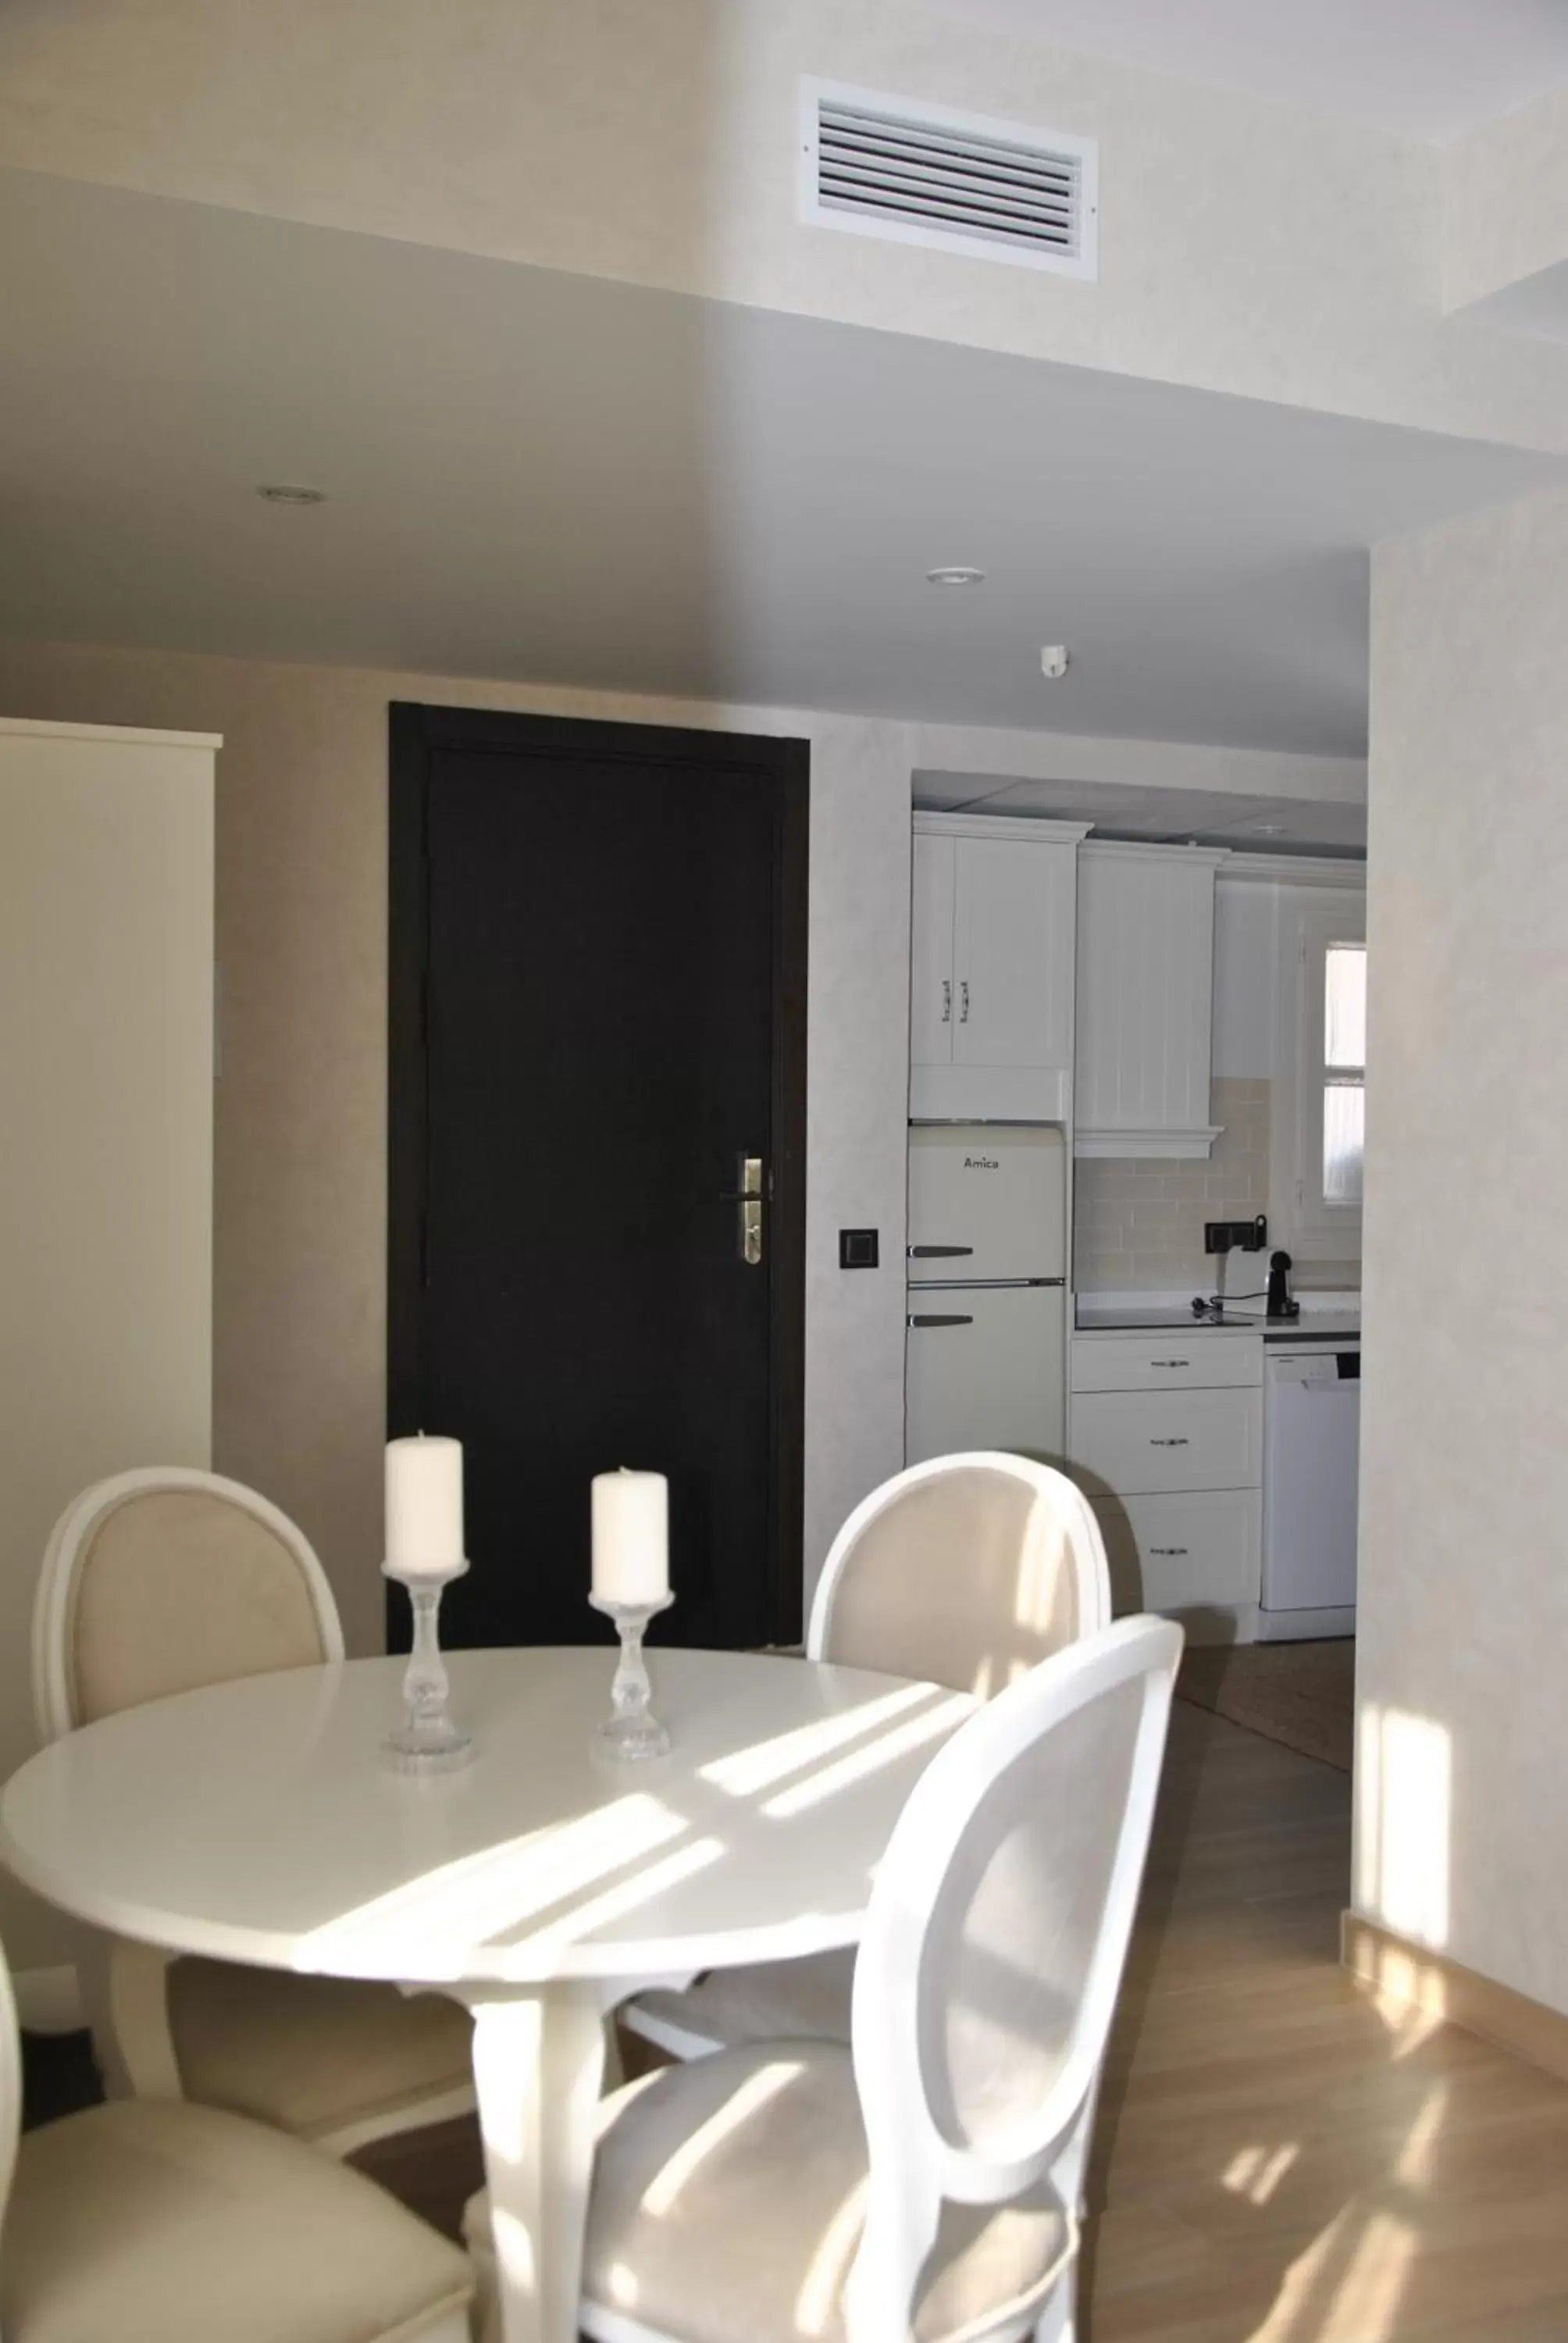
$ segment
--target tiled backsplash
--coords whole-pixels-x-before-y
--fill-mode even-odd
[[[1203,1252],[1203,1222],[1214,1219],[1249,1219],[1268,1209],[1271,1082],[1268,1081],[1219,1078],[1212,1084],[1212,1117],[1222,1128],[1209,1160],[1088,1158],[1075,1168],[1074,1279],[1078,1291],[1215,1290],[1221,1262]],[[1267,1255],[1235,1252],[1229,1257],[1231,1289],[1238,1293],[1264,1284]]]

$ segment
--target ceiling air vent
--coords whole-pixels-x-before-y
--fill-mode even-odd
[[[812,224],[1091,278],[1096,275],[1097,145],[1094,141],[906,101],[819,80],[803,82],[801,213]]]

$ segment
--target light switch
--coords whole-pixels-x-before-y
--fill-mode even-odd
[[[879,1232],[876,1229],[844,1229],[839,1231],[839,1262],[841,1269],[876,1269],[879,1266]]]

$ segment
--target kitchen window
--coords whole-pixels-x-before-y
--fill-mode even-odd
[[[1366,1007],[1366,951],[1364,942],[1330,942],[1324,953],[1324,1039],[1322,1095],[1322,1202],[1326,1205],[1361,1205],[1364,1144],[1364,1076]]]
[[[1366,961],[1364,894],[1322,889],[1282,891],[1276,1006],[1276,1071],[1270,1221],[1277,1240],[1302,1261],[1353,1263],[1360,1260],[1364,1146]]]

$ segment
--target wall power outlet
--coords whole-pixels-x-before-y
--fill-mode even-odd
[[[1254,1252],[1262,1250],[1268,1242],[1266,1216],[1260,1214],[1251,1220],[1206,1222],[1204,1225],[1204,1247],[1206,1253],[1221,1255],[1235,1248]]]

